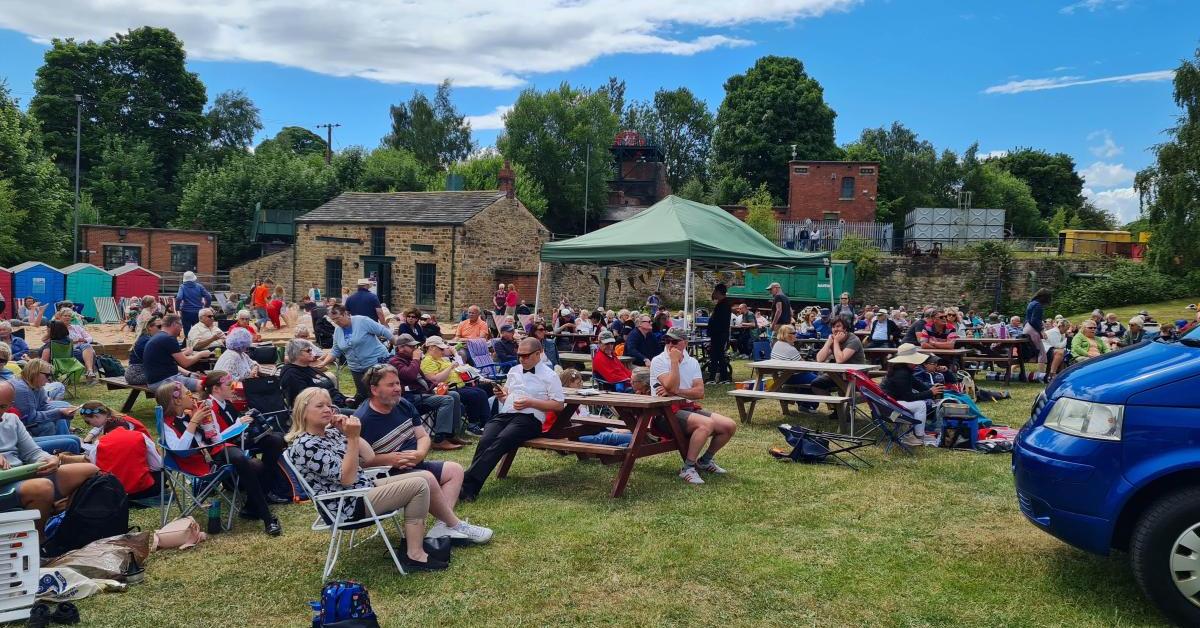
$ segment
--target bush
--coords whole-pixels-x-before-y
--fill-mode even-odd
[[[855,234],[846,234],[842,239],[837,249],[833,251],[831,257],[836,260],[843,260],[852,261],[855,266],[855,275],[856,281],[862,281],[875,276],[878,271],[878,260],[880,256],[879,250],[875,248],[871,240]]]
[[[1048,310],[1049,315],[1061,314],[1067,316],[1125,305],[1154,302],[1184,297],[1191,291],[1193,281],[1182,281],[1178,278],[1158,272],[1145,265],[1131,262],[1120,262],[1105,277],[1099,278],[1075,280],[1055,293],[1053,301]],[[1193,277],[1189,275],[1189,280],[1200,280],[1200,276]]]

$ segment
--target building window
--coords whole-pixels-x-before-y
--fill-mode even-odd
[[[823,222],[835,222],[839,221],[840,217],[840,212],[836,211],[824,211],[823,214]]]
[[[385,255],[386,245],[386,228],[371,228],[371,255],[376,256],[381,256]]]
[[[436,279],[436,264],[418,263],[414,265],[416,270],[415,295],[415,300],[417,305],[436,305],[435,289]]]
[[[335,259],[325,259],[325,295],[331,297],[340,297],[342,290],[342,261],[339,257]]]
[[[873,175],[877,173],[875,167],[860,167],[859,172],[860,175]]]
[[[840,200],[852,200],[854,196],[855,181],[854,177],[843,177],[841,181],[841,187]]]
[[[807,175],[809,172],[809,166],[798,166],[793,168],[794,174],[803,175]]]
[[[103,245],[103,267],[106,269],[112,269],[117,268],[129,262],[140,265],[141,263],[141,247],[137,246]]]
[[[434,249],[433,245],[421,244],[411,244],[409,249],[413,252],[428,253],[433,253]]]
[[[195,271],[197,267],[198,249],[198,245],[188,244],[170,244],[170,271],[177,272]]]

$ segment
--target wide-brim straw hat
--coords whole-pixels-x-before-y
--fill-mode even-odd
[[[888,360],[891,363],[896,363],[917,365],[923,363],[928,359],[929,355],[919,351],[917,346],[910,343],[904,343],[898,347],[896,354]]]

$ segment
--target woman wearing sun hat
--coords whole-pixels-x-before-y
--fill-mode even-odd
[[[929,386],[915,378],[913,374],[914,369],[928,359],[928,354],[920,352],[916,346],[910,343],[904,343],[897,349],[897,353],[890,359],[888,373],[880,385],[884,391],[912,413],[917,422],[912,433],[904,437],[903,441],[905,445],[920,447],[923,442],[927,405],[927,401],[941,396],[944,388],[941,384]]]

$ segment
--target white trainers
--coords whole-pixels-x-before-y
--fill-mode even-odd
[[[464,539],[469,539],[468,535],[454,528],[449,527],[443,522],[439,520],[426,532],[425,538],[434,538],[449,537],[453,540]]]
[[[700,476],[695,467],[685,467],[678,474],[681,479],[691,484],[703,484],[704,480]]]
[[[725,474],[728,472],[718,465],[712,460],[705,462],[697,462],[696,468],[702,471],[717,474]]]
[[[448,529],[462,534],[473,543],[480,544],[486,543],[493,537],[493,531],[488,528],[471,524],[465,520],[461,520],[459,524],[453,528]]]

